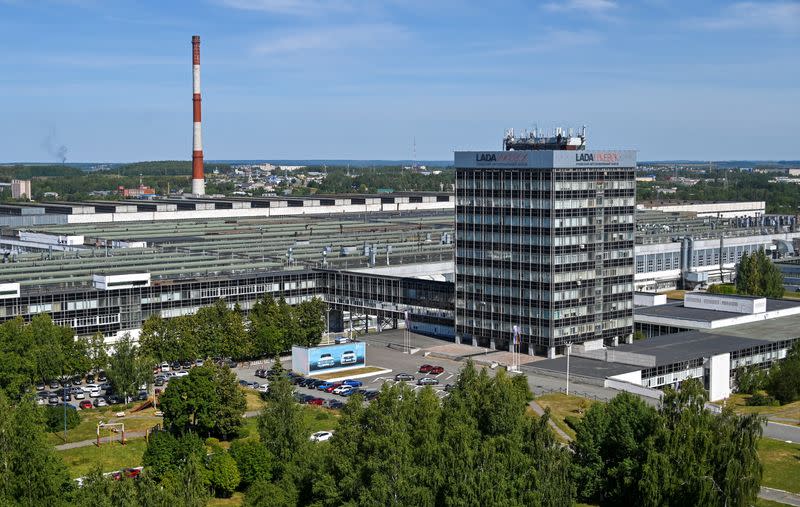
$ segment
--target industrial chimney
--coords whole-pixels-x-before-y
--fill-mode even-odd
[[[197,195],[205,195],[205,189],[201,124],[201,105],[200,82],[200,37],[196,35],[192,37],[193,70],[193,142],[192,165],[192,194]]]

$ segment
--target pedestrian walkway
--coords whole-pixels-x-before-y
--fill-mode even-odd
[[[800,507],[800,495],[781,490],[761,486],[758,497],[763,499],[793,506]]]
[[[549,418],[548,421],[549,426],[566,442],[571,442],[573,439],[569,435],[556,425],[552,418]],[[537,403],[531,400],[530,405],[533,409],[539,416],[543,416],[545,414],[545,410]]]

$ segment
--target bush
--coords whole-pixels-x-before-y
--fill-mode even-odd
[[[581,422],[581,419],[577,417],[573,416],[565,416],[564,421],[568,427],[572,429],[573,431],[577,431],[577,429]]]
[[[44,406],[45,414],[45,423],[48,431],[53,432],[63,431],[64,427],[64,410],[63,406]],[[72,407],[67,407],[66,413],[67,415],[67,429],[73,429],[77,427],[81,421],[81,417],[77,410]]]
[[[764,393],[758,392],[750,396],[746,401],[746,405],[751,406],[778,406],[781,404],[774,398]]]
[[[748,394],[753,394],[765,388],[767,379],[766,375],[766,371],[755,366],[746,366],[737,370],[736,375],[737,392]]]
[[[239,485],[241,479],[236,462],[230,454],[220,449],[209,457],[208,456],[207,467],[210,473],[210,482],[216,496],[223,497],[230,497]]]

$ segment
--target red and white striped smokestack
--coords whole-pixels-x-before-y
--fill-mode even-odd
[[[205,186],[203,162],[202,134],[201,129],[201,103],[200,80],[200,37],[196,35],[192,37],[193,73],[193,142],[192,165],[192,194],[197,195],[205,195]]]

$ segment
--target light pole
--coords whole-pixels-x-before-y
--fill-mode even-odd
[[[569,362],[572,343],[573,342],[569,342],[565,344],[566,350],[566,395],[569,396]]]

